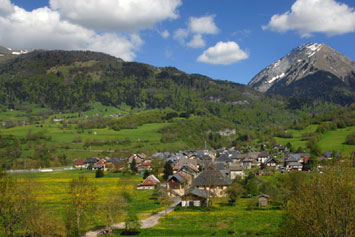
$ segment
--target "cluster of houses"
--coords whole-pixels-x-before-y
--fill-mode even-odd
[[[151,160],[146,160],[147,158],[148,157],[144,154],[134,154],[127,158],[129,159],[121,158],[115,158],[105,157],[103,158],[93,157],[77,160],[75,161],[74,166],[75,168],[82,169],[89,169],[96,170],[101,169],[105,171],[114,169],[120,171],[125,170],[123,169],[127,168],[127,164],[128,164],[132,163],[133,159],[136,161],[137,167],[137,171],[148,170],[151,168]]]
[[[284,146],[275,146],[276,154],[283,152],[284,159],[281,163],[274,154],[270,155],[267,151],[242,153],[233,149],[229,149],[189,151],[182,151],[175,153],[166,152],[153,154],[150,158],[143,154],[134,154],[126,159],[114,158],[88,158],[76,161],[75,167],[79,168],[106,169],[114,168],[123,169],[125,165],[130,164],[135,161],[138,171],[151,170],[152,159],[161,159],[171,164],[173,172],[168,178],[166,184],[166,188],[170,197],[181,197],[181,206],[200,206],[205,205],[209,197],[222,197],[226,195],[226,190],[231,184],[233,179],[239,177],[243,178],[246,174],[247,170],[257,167],[261,170],[268,169],[278,170],[281,172],[294,171],[302,171],[308,162],[310,157],[310,153],[288,153]],[[154,189],[161,184],[159,179],[153,175],[149,175],[142,183],[137,186],[137,189]],[[259,196],[259,200],[264,200],[269,197],[264,194]],[[263,174],[263,172],[258,173]]]

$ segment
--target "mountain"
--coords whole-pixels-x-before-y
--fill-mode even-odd
[[[24,54],[30,52],[30,50],[16,50],[9,48],[5,48],[7,47],[0,46],[0,57],[6,56],[9,55],[19,55]]]
[[[104,105],[118,107],[127,105],[133,108],[146,109],[167,108],[191,114],[204,115],[211,114],[230,121],[246,128],[264,128],[271,124],[284,124],[295,118],[293,111],[288,111],[288,101],[279,96],[269,95],[259,92],[248,86],[227,81],[215,80],[199,74],[188,74],[173,67],[156,67],[151,65],[135,62],[127,62],[106,54],[87,51],[54,51],[39,50],[19,55],[0,63],[0,107],[11,108],[24,104],[35,104],[56,111],[83,111],[91,109],[94,103],[99,102]]]
[[[313,43],[302,45],[294,49],[288,54],[263,70],[254,77],[248,84],[250,86],[262,92],[272,93],[290,96],[299,96],[311,99],[331,102],[339,104],[349,104],[355,102],[355,62],[346,56],[341,54],[325,44]]]

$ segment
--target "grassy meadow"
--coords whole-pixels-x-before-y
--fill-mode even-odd
[[[355,126],[339,129],[328,131],[323,134],[318,144],[322,152],[331,151],[335,151],[347,154],[349,154],[355,151],[355,145],[350,145],[344,144],[347,136],[350,134],[355,132]],[[316,131],[318,125],[310,125],[302,130],[289,130],[287,131],[293,134],[293,138],[285,138],[275,137],[276,142],[280,144],[285,145],[290,142],[293,148],[297,149],[299,147],[306,147],[306,141],[302,139],[302,133],[312,133]]]
[[[225,236],[230,235],[239,236],[244,235],[253,236],[257,235],[268,236],[274,236],[278,230],[278,226],[282,217],[283,211],[273,207],[263,208],[255,210],[248,210],[247,208],[248,198],[242,198],[233,206],[229,205],[226,198],[219,198],[214,200],[214,204],[211,211],[201,208],[190,208],[178,207],[172,212],[165,217],[161,218],[158,225],[152,228],[146,229],[142,229],[139,235],[142,236],[209,236],[213,235],[218,236]],[[115,236],[119,236],[121,232],[120,230],[114,230]]]
[[[115,173],[105,172],[105,176],[101,178],[95,178],[95,171],[79,170],[68,171],[47,173],[17,174],[12,174],[12,176],[21,180],[26,179],[30,179],[36,186],[36,195],[41,204],[46,208],[54,215],[64,218],[68,196],[69,184],[72,179],[82,175],[88,178],[90,183],[92,183],[97,189],[98,201],[109,195],[125,192],[129,193],[131,198],[129,205],[130,210],[137,214],[140,219],[151,215],[163,209],[163,208],[157,201],[152,198],[153,192],[152,190],[136,190],[135,187],[143,180],[141,175],[131,175],[125,176],[120,173]],[[92,223],[87,228],[88,231],[96,226],[101,226],[104,224],[100,220],[100,218],[93,218]],[[119,222],[124,220],[123,216],[117,220]],[[95,213],[96,216],[99,213]]]
[[[60,122],[53,122],[49,120],[40,125],[30,125],[14,127],[6,129],[0,129],[0,134],[7,135],[13,135],[20,139],[26,136],[29,132],[35,133],[42,132],[44,135],[52,137],[49,141],[45,141],[49,145],[55,145],[58,154],[65,154],[69,160],[73,160],[92,156],[96,156],[105,152],[117,152],[123,155],[127,155],[131,152],[144,152],[164,150],[173,150],[186,148],[185,144],[179,141],[170,143],[160,143],[161,136],[160,129],[171,124],[172,123],[157,123],[145,124],[134,129],[121,129],[119,132],[108,128],[84,130],[82,133],[78,133],[74,126],[69,126],[66,128],[62,128]],[[119,144],[107,145],[94,145],[86,147],[84,145],[87,140],[97,140],[101,141],[117,139],[124,142]],[[22,146],[22,151],[25,156],[33,154],[35,143],[31,146],[27,145]],[[75,139],[80,139],[79,142],[74,142]]]

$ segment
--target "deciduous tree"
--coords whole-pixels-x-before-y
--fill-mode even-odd
[[[96,187],[89,183],[89,180],[83,176],[79,176],[78,178],[74,178],[70,183],[69,190],[69,199],[67,217],[67,224],[66,222],[67,227],[68,235],[76,236],[80,236],[80,228],[83,226],[82,221],[93,208],[97,198],[96,191]]]

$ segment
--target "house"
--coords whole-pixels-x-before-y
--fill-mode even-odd
[[[260,152],[257,158],[257,160],[259,164],[260,165],[264,164],[267,159],[269,158],[269,154],[265,151],[261,151],[263,152]]]
[[[139,171],[144,170],[150,170],[151,168],[151,160],[145,160],[147,161],[143,161],[138,167],[138,168]]]
[[[222,154],[222,155],[214,159],[216,160],[213,161],[227,164],[229,163],[233,163],[233,160],[226,154]]]
[[[88,167],[84,164],[84,160],[77,160],[76,162],[75,160],[74,167],[77,168],[81,168],[79,169],[86,168]]]
[[[85,158],[84,162],[84,166],[85,164],[87,168],[88,167],[91,165],[92,166],[98,162],[99,160],[100,159],[96,157],[92,157],[90,158]]]
[[[264,207],[268,206],[269,196],[265,194],[262,194],[258,196],[258,203],[259,207]]]
[[[187,181],[184,176],[180,173],[176,173],[168,178],[167,183],[167,188],[169,192],[169,195],[173,197],[180,196],[180,197],[184,195],[185,193],[185,185],[187,182]]]
[[[94,164],[92,169],[95,170],[100,170],[98,169],[106,170],[105,164],[101,163],[97,163],[95,164]]]
[[[202,172],[193,180],[192,185],[193,187],[205,190],[210,192],[212,196],[218,197],[222,197],[226,195],[226,190],[229,185],[231,185],[231,181],[222,174],[216,167],[212,166],[208,167]]]
[[[277,165],[277,162],[274,158],[270,157],[263,163],[264,168],[265,167],[275,167],[276,169]]]
[[[289,170],[300,171],[302,171],[303,165],[301,163],[297,162],[289,162],[286,168]]]
[[[242,160],[242,162],[244,169],[251,169],[253,164],[253,162],[254,160],[248,158],[244,158],[246,159]]]
[[[248,152],[246,158],[252,160],[257,161],[260,153],[262,152]]]
[[[239,177],[243,178],[245,175],[244,168],[239,164],[232,164],[229,169],[230,173],[230,179],[233,180],[237,177]]]
[[[233,162],[234,163],[238,162],[238,155],[241,153],[238,151],[234,151],[229,158],[231,158]]]
[[[277,151],[280,152],[287,152],[288,149],[286,149],[288,148],[280,144],[275,144],[272,148]]]
[[[292,153],[288,153],[287,155],[286,153],[285,164],[286,169],[291,170],[297,170],[301,171],[302,170],[304,161],[307,161],[310,156],[310,154],[308,153],[298,153],[294,154]]]
[[[215,163],[215,164],[217,168],[225,177],[229,177],[229,173],[230,173],[229,169],[226,168],[227,164],[223,163]]]
[[[149,175],[142,183],[137,186],[137,189],[141,190],[142,189],[149,189],[147,190],[155,189],[158,184],[160,184],[159,178],[158,180],[154,175]]]
[[[196,207],[205,206],[207,205],[207,200],[209,196],[209,195],[208,191],[201,189],[194,188],[192,189],[181,197],[181,206],[184,207],[192,207],[192,206]]]
[[[232,155],[231,157],[234,163],[236,163],[240,162],[246,158],[247,158],[247,154],[243,154],[237,153],[239,154]]]
[[[198,164],[198,160],[194,159],[181,158],[181,160],[180,158],[174,167],[173,166],[173,171],[175,171],[175,172],[181,169],[181,167],[186,166],[184,165],[189,166],[191,166],[196,168],[197,170]]]
[[[121,171],[127,166],[126,161],[124,158],[110,158],[105,165],[106,165],[107,168],[114,169],[118,171]]]
[[[135,160],[137,165],[140,165],[146,157],[146,155],[142,154],[132,154],[132,155],[128,157],[128,163],[131,164],[133,160],[134,158]]]
[[[101,169],[106,171],[107,169],[105,165],[106,164],[106,160],[104,159],[102,159],[100,160],[94,164],[92,169],[94,170],[98,170]]]

